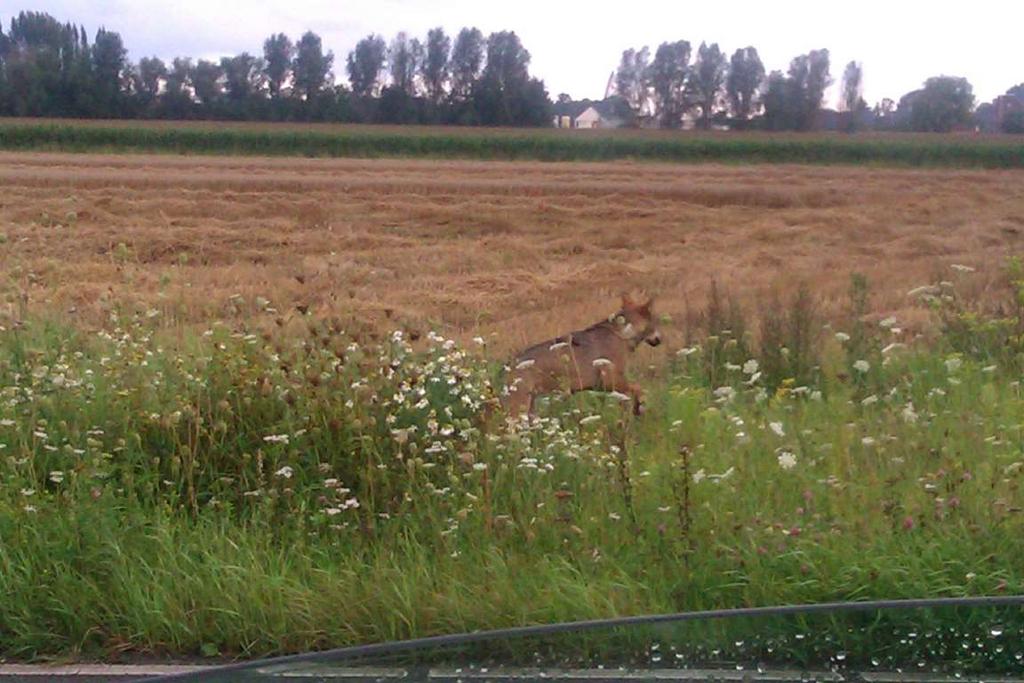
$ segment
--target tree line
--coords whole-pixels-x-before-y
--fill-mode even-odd
[[[267,37],[260,55],[245,52],[216,61],[178,57],[167,63],[157,57],[145,57],[132,64],[120,33],[99,28],[90,44],[85,27],[59,21],[43,12],[22,12],[11,20],[8,32],[0,28],[0,115],[102,118],[132,118],[282,120],[532,126],[550,124],[552,107],[543,82],[529,74],[530,54],[513,31],[499,31],[486,36],[477,28],[463,28],[453,39],[440,28],[431,29],[424,42],[401,31],[389,42],[375,33],[361,39],[340,65],[315,32],[308,31],[295,41],[282,32]],[[348,85],[335,82],[335,68],[345,68]]]
[[[974,125],[994,131],[1019,132],[1024,125],[1024,84],[1010,88],[1006,95],[1008,106],[997,107],[987,102],[976,109],[972,85],[964,78],[948,76],[930,77],[921,88],[906,94],[897,102],[885,98],[871,109],[862,96],[864,70],[858,61],[846,63],[840,80],[839,99],[835,110],[824,107],[825,92],[833,83],[829,50],[819,49],[794,57],[786,71],[767,72],[757,50],[751,46],[738,49],[728,58],[716,43],[701,43],[694,55],[690,42],[679,40],[660,44],[652,59],[649,47],[625,49],[613,78],[617,96],[623,100],[635,123],[655,124],[663,128],[679,128],[690,122],[696,128],[726,127],[732,129],[794,130],[799,131],[828,128],[850,131],[860,129],[932,131],[943,132]]]
[[[477,28],[464,28],[451,38],[442,28],[431,29],[423,39],[400,32],[389,41],[377,34],[366,35],[342,60],[324,48],[320,36],[309,30],[296,40],[281,32],[267,37],[260,53],[245,52],[218,60],[146,57],[131,63],[121,34],[100,27],[90,42],[85,27],[58,21],[47,13],[26,11],[12,18],[6,32],[0,25],[0,115],[101,118],[224,119],[530,126],[550,125],[555,110],[542,81],[529,73],[530,55],[514,31],[499,31],[486,36]],[[613,77],[615,95],[608,108],[627,125],[774,130],[859,129],[945,131],[973,125],[989,130],[1024,132],[1024,83],[1009,89],[1005,96],[976,108],[972,85],[964,78],[938,76],[896,101],[886,98],[870,109],[862,96],[863,69],[855,60],[843,68],[837,110],[823,107],[825,91],[833,84],[829,50],[817,49],[793,58],[786,71],[767,72],[756,48],[747,46],[728,55],[715,43],[702,42],[695,51],[688,40],[662,42],[652,56],[649,47],[625,49]],[[572,104],[571,96],[562,94],[558,104]]]

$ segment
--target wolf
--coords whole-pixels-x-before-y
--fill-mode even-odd
[[[506,412],[510,417],[533,412],[533,403],[537,396],[561,390],[576,392],[586,390],[617,392],[632,399],[633,413],[638,416],[643,410],[643,395],[639,386],[627,380],[626,365],[629,354],[644,342],[655,348],[661,343],[661,336],[655,325],[653,313],[653,298],[639,304],[624,294],[619,312],[586,328],[528,347],[516,356],[512,364],[501,400]]]

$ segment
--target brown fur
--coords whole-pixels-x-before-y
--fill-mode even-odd
[[[626,366],[629,355],[642,341],[656,347],[660,342],[660,336],[654,324],[652,299],[640,305],[624,295],[621,311],[585,329],[537,344],[524,350],[515,358],[507,383],[507,394],[503,398],[503,404],[510,415],[532,412],[534,399],[539,395],[560,391],[576,392],[585,390],[614,391],[631,396],[635,415],[641,413],[643,400],[641,388],[626,378]]]

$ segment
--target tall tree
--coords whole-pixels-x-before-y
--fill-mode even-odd
[[[193,70],[193,66],[190,58],[177,57],[173,59],[170,67],[167,71],[165,82],[165,88],[161,108],[165,116],[172,118],[188,118],[192,112],[194,105],[191,92],[191,78]]]
[[[646,114],[649,97],[649,48],[645,46],[639,50],[631,48],[623,51],[615,77],[616,92],[627,102],[635,114]]]
[[[795,128],[798,115],[797,108],[798,104],[793,93],[792,81],[779,71],[772,71],[767,78],[762,99],[764,110],[764,126],[770,130],[783,130]]]
[[[459,101],[465,101],[470,98],[474,86],[480,77],[484,62],[484,36],[480,30],[474,27],[462,29],[456,38],[451,55],[451,79],[452,83],[451,94],[453,98]]]
[[[815,126],[825,89],[832,83],[829,71],[829,54],[827,49],[820,49],[798,56],[791,61],[787,76],[774,71],[769,78],[763,101],[765,109],[765,120],[768,127],[774,130],[809,130]]]
[[[246,52],[232,57],[221,58],[221,68],[224,74],[225,87],[228,98],[236,102],[243,102],[262,92],[264,83],[263,64],[260,59]]]
[[[487,41],[487,62],[478,84],[473,93],[473,99],[480,122],[486,125],[549,125],[551,118],[551,106],[543,82],[530,77],[528,70],[530,55],[514,32],[503,31],[490,34]]]
[[[681,125],[683,115],[687,108],[685,90],[689,73],[689,66],[691,47],[689,41],[681,41],[661,43],[650,66],[650,80],[655,96],[659,121],[662,128],[677,128]]]
[[[478,113],[483,123],[490,125],[511,125],[515,119],[516,100],[529,80],[528,67],[530,55],[514,32],[502,31],[488,35],[486,65],[480,80],[479,88],[474,93]]]
[[[451,41],[442,28],[438,27],[428,31],[426,53],[421,65],[421,75],[427,96],[435,104],[440,102],[444,96],[450,72],[449,56],[451,49]]]
[[[727,63],[725,55],[716,43],[709,45],[702,42],[698,50],[697,57],[689,77],[687,90],[692,104],[698,108],[700,113],[696,123],[698,127],[705,130],[710,128],[712,118],[721,108],[727,72]]]
[[[277,33],[269,37],[264,41],[263,50],[264,73],[270,96],[275,99],[281,96],[282,90],[291,73],[292,64],[295,54],[295,49],[291,41],[285,33]]]
[[[387,49],[383,37],[372,34],[359,41],[353,51],[349,53],[347,61],[347,69],[352,90],[358,97],[369,97],[376,93],[384,67]]]
[[[123,113],[125,100],[125,80],[129,72],[127,58],[127,52],[119,33],[100,28],[97,33],[92,48],[92,67],[97,101],[100,108],[98,113],[102,116],[119,116]]]
[[[756,113],[759,103],[759,94],[765,78],[765,69],[756,49],[751,47],[737,49],[731,57],[729,71],[726,83],[726,91],[733,117],[740,127],[745,127],[751,116]]]
[[[190,84],[190,80],[192,69],[192,63],[190,58],[177,57],[173,59],[171,67],[167,71],[166,76],[165,89],[166,95],[187,95],[187,89]]]
[[[165,63],[157,57],[144,57],[139,60],[137,78],[136,91],[140,108],[145,115],[152,115],[157,104],[161,83],[167,76],[167,69]]]
[[[210,115],[223,95],[223,70],[219,64],[207,60],[199,59],[191,70],[190,79],[196,98],[206,111]]]
[[[310,30],[302,35],[295,48],[295,55],[292,67],[295,92],[307,102],[312,101],[323,89],[331,84],[331,70],[334,58],[333,52],[329,51],[324,53],[320,36]]]
[[[797,57],[790,63],[789,74],[791,94],[795,99],[794,107],[797,114],[795,127],[800,130],[808,130],[814,127],[825,91],[831,83],[829,50],[819,49]]]
[[[139,87],[140,93],[151,99],[155,99],[159,92],[160,84],[167,76],[167,69],[165,64],[159,57],[144,57],[140,59],[138,67],[139,75]]]
[[[846,66],[843,73],[841,84],[841,90],[840,111],[855,111],[860,108],[863,101],[862,97],[863,85],[863,72],[862,67],[857,61],[850,61]]]
[[[858,124],[858,118],[863,111],[868,108],[862,96],[863,86],[863,72],[862,67],[857,61],[850,61],[845,67],[841,83],[840,111],[845,113],[847,120],[845,126],[847,130],[851,131],[855,130]]]
[[[965,78],[945,76],[939,76],[928,79],[921,90],[908,94],[901,99],[900,108],[905,109],[909,106],[909,123],[912,130],[934,132],[947,132],[958,126],[969,124],[975,100],[972,86]]]
[[[409,97],[416,96],[416,77],[423,59],[423,49],[421,43],[416,39],[410,40],[405,32],[399,32],[392,41],[388,51],[388,62],[390,69],[391,81],[393,86]]]

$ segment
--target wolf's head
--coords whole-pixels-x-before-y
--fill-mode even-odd
[[[653,298],[649,298],[645,303],[637,303],[629,296],[625,294],[622,298],[622,309],[610,318],[618,334],[625,339],[629,340],[635,346],[642,342],[647,342],[651,347],[658,346],[661,342],[660,332],[656,329],[653,311]]]

